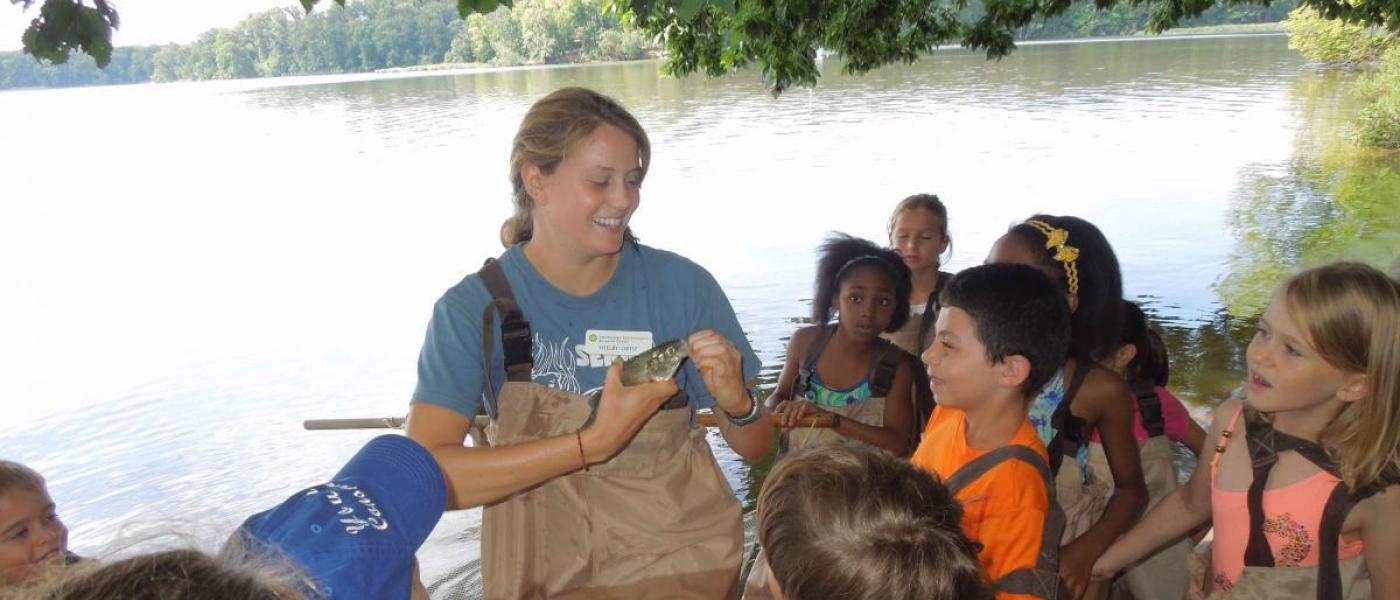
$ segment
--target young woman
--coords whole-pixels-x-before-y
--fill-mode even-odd
[[[650,143],[640,124],[615,100],[583,88],[556,90],[530,107],[515,138],[510,170],[516,212],[501,230],[506,253],[451,289],[437,302],[420,358],[407,434],[435,453],[448,481],[449,509],[488,505],[483,517],[482,566],[486,598],[554,597],[567,594],[712,598],[731,593],[737,582],[742,544],[740,507],[700,430],[692,426],[693,409],[713,407],[722,415],[720,431],[731,448],[750,461],[764,456],[772,444],[773,426],[750,395],[745,380],[757,374],[758,362],[725,295],[706,270],[680,256],[638,244],[629,227],[650,162]],[[688,339],[691,359],[672,382],[623,387],[615,361],[676,337]],[[491,417],[489,448],[462,446],[478,411]],[[602,387],[602,397],[591,424],[586,391]]]

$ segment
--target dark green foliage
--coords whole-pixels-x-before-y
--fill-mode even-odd
[[[1267,14],[1281,20],[1293,3],[1262,0],[1007,0],[922,0],[726,0],[709,2],[697,9],[693,0],[614,0],[613,10],[622,12],[633,24],[663,41],[669,54],[666,71],[679,75],[696,72],[714,75],[754,64],[762,68],[766,83],[777,93],[792,85],[813,85],[818,75],[815,60],[819,49],[841,54],[846,73],[861,73],[889,63],[910,61],[937,46],[955,44],[986,51],[989,58],[999,58],[1014,49],[1014,42],[1041,29],[1056,29],[1055,20],[1068,16],[1080,26],[1069,28],[1084,36],[1083,27],[1097,27],[1098,13],[1107,13],[1111,21],[1103,33],[1160,32],[1216,11],[1218,19],[1238,19]],[[1366,23],[1400,29],[1400,3],[1395,0],[1300,0],[1329,16],[1344,17]],[[1276,4],[1289,4],[1281,10],[1271,7]]]
[[[67,61],[70,51],[77,49],[90,56],[95,60],[98,67],[105,67],[112,57],[111,30],[119,25],[119,16],[106,0],[93,0],[94,7],[85,5],[82,0],[45,0],[37,16],[22,35],[23,49],[38,60],[46,60],[53,64],[61,64]],[[35,0],[11,0],[11,4],[17,4],[27,11]]]
[[[1147,4],[1119,4],[1103,9],[1096,8],[1092,3],[1082,2],[1071,5],[1069,9],[1054,17],[1036,21],[1019,31],[1018,39],[1055,39],[1088,36],[1118,36],[1135,34],[1146,30],[1153,10]],[[1218,4],[1208,9],[1198,16],[1182,21],[1180,26],[1189,27],[1232,24],[1271,23],[1282,22],[1297,3],[1293,0],[1276,0],[1268,6],[1240,3]]]

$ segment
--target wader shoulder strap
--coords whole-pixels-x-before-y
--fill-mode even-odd
[[[1049,600],[1055,600],[1059,590],[1058,557],[1059,544],[1065,524],[1065,515],[1054,497],[1055,486],[1049,465],[1040,455],[1030,448],[1019,445],[1009,445],[991,451],[973,460],[957,470],[947,479],[946,484],[955,495],[965,487],[980,478],[997,465],[1010,460],[1018,460],[1030,465],[1039,472],[1046,488],[1048,503],[1048,511],[1035,566],[1016,570],[1006,574],[993,583],[997,593],[1030,595]]]
[[[1163,414],[1161,399],[1157,394],[1155,386],[1149,385],[1135,391],[1137,405],[1142,424],[1150,437],[1158,437],[1165,434],[1165,418]]]
[[[482,323],[483,349],[482,356],[485,381],[484,392],[488,402],[484,403],[488,416],[496,419],[496,392],[492,376],[494,357],[494,316],[500,312],[504,364],[508,381],[523,382],[531,381],[533,365],[531,328],[515,298],[500,263],[494,259],[488,259],[478,273],[492,298],[483,310]]]
[[[836,329],[837,325],[833,324],[828,326],[823,326],[817,338],[808,349],[806,360],[799,370],[798,377],[795,383],[792,395],[794,399],[803,397],[809,388],[812,375],[815,370],[819,358]]]
[[[873,397],[886,397],[892,386],[899,364],[907,353],[897,346],[880,337],[877,342],[877,352],[879,357],[870,378],[871,393]]]
[[[1343,596],[1343,585],[1341,579],[1339,550],[1340,538],[1345,520],[1352,509],[1362,501],[1392,485],[1400,485],[1400,470],[1393,462],[1382,473],[1378,481],[1354,493],[1350,493],[1346,485],[1339,482],[1328,499],[1323,511],[1319,532],[1318,600],[1341,600]]]
[[[1051,421],[1055,434],[1047,448],[1050,458],[1051,474],[1057,474],[1064,456],[1077,456],[1084,442],[1086,425],[1085,420],[1072,414],[1071,405],[1074,399],[1092,368],[1092,363],[1081,360],[1076,362],[1075,372],[1066,386],[1063,398],[1052,414]]]
[[[1269,475],[1281,452],[1295,451],[1319,468],[1340,479],[1340,471],[1330,455],[1319,444],[1277,431],[1263,416],[1251,409],[1246,409],[1247,440],[1253,474],[1253,479],[1247,493],[1247,505],[1249,513],[1249,539],[1245,554],[1246,566],[1275,567],[1273,554],[1263,530],[1264,513],[1262,505],[1263,496]],[[1345,519],[1356,504],[1391,485],[1400,484],[1400,470],[1392,464],[1382,473],[1381,480],[1353,494],[1344,483],[1338,482],[1324,504],[1318,535],[1319,555],[1317,593],[1318,600],[1342,600],[1343,588],[1340,574],[1339,543]]]
[[[938,270],[938,279],[935,287],[926,300],[925,309],[920,316],[920,324],[917,337],[917,348],[920,353],[927,347],[928,336],[931,331],[941,306],[939,298],[947,282],[954,275]]]

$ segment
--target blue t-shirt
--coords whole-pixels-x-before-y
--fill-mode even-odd
[[[560,390],[583,393],[602,386],[607,367],[620,355],[598,352],[585,340],[590,331],[650,332],[653,345],[711,328],[735,344],[742,356],[744,378],[751,381],[759,370],[759,360],[742,331],[729,301],[713,277],[700,266],[672,252],[625,243],[612,278],[594,294],[582,297],[568,294],[545,280],[526,257],[520,244],[510,247],[499,260],[533,335],[533,381]],[[484,381],[482,373],[482,314],[491,297],[480,277],[475,272],[450,289],[437,301],[418,363],[418,381],[412,400],[446,407],[467,417],[481,412]],[[689,359],[677,375],[677,385],[688,393],[693,408],[710,408],[715,402]],[[495,315],[493,381],[498,392],[505,380],[499,315]]]

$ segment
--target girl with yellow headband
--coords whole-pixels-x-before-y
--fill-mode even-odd
[[[1103,585],[1089,586],[1089,571],[1097,557],[1134,522],[1147,503],[1147,494],[1134,436],[1133,396],[1122,378],[1099,364],[1116,352],[1123,322],[1121,275],[1116,257],[1108,241],[1094,225],[1080,218],[1038,215],[1013,227],[995,243],[986,261],[1028,264],[1043,271],[1066,293],[1073,314],[1069,360],[1030,406],[1030,419],[1048,448],[1056,478],[1057,498],[1067,517],[1059,562],[1062,581],[1072,598],[1103,593]],[[1091,431],[1099,431],[1112,473],[1112,481],[1099,481],[1089,472],[1083,449]]]

